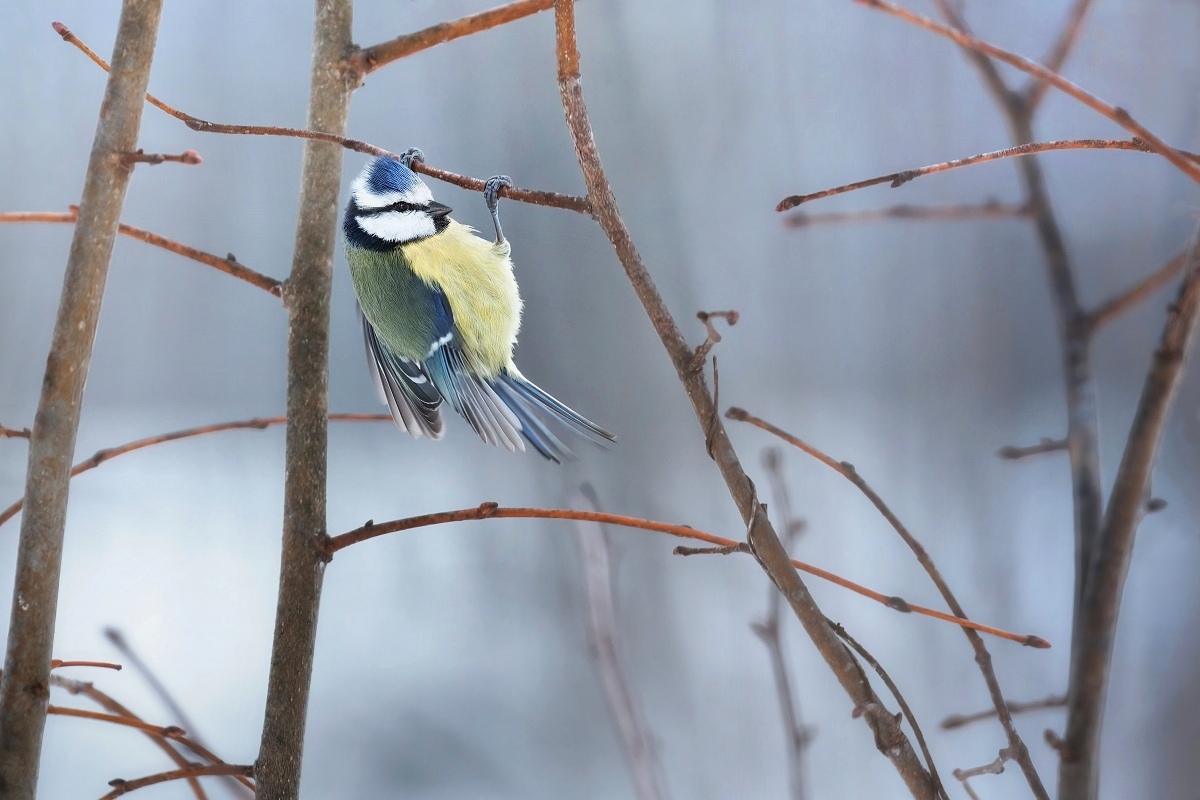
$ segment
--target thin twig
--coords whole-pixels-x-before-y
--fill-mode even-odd
[[[199,165],[203,162],[201,156],[194,150],[188,150],[180,154],[146,153],[140,149],[134,152],[123,154],[121,158],[122,162],[128,166],[143,163],[150,165],[156,165],[164,163],[178,163],[188,165]]]
[[[1049,69],[1031,60],[976,38],[968,34],[909,11],[884,0],[855,0],[951,40],[961,45],[1010,65],[1057,89],[1109,119],[1145,143],[1151,151],[1157,153],[1194,181],[1200,182],[1200,167],[1193,158],[1180,153],[1135,119],[1124,109],[1107,103]]]
[[[60,668],[71,667],[87,667],[109,669],[117,671],[122,670],[122,665],[110,662],[97,661],[93,660],[68,660],[52,659],[50,665],[51,670]]]
[[[1134,286],[1117,296],[1105,302],[1091,312],[1090,319],[1093,330],[1103,327],[1172,282],[1186,265],[1189,254],[1185,251],[1175,255],[1161,267]]]
[[[919,221],[934,221],[980,219],[1008,219],[1028,217],[1031,211],[1026,206],[1000,203],[995,200],[980,204],[969,204],[938,206],[897,205],[881,209],[819,213],[798,212],[785,217],[783,221],[788,228],[804,228],[826,224],[857,223],[891,219]]]
[[[1015,714],[1038,710],[1062,707],[1066,705],[1067,699],[1065,695],[1052,695],[1040,700],[1027,702],[1009,701],[1007,706],[1010,713]],[[978,721],[995,718],[997,711],[993,708],[982,711],[968,714],[947,716],[940,724],[942,729],[954,729]]]
[[[939,776],[931,753],[915,716],[899,689],[881,664],[858,642],[848,633],[842,625],[831,620],[830,623],[836,633],[878,674],[894,697],[913,731],[915,737],[921,750],[936,791],[943,800],[949,800]]]
[[[28,427],[21,429],[10,429],[0,424],[0,436],[7,438],[22,438],[28,440],[31,436],[31,432]]]
[[[805,800],[805,764],[806,752],[813,736],[811,730],[802,723],[782,640],[782,596],[772,586],[769,591],[767,613],[764,620],[751,626],[767,648],[778,697],[787,745],[789,782],[792,800]],[[763,452],[764,465],[771,481],[773,508],[777,521],[783,532],[781,540],[785,548],[790,550],[804,528],[804,522],[793,515],[790,499],[782,469],[782,454],[778,448],[770,447]]]
[[[62,688],[74,695],[83,695],[114,714],[140,722],[141,718],[109,696],[94,687],[91,683],[64,678],[51,674],[50,685]],[[142,730],[152,743],[161,750],[179,767],[188,766],[191,762],[180,753],[163,734],[166,729],[152,730]],[[207,800],[207,796],[197,779],[188,779],[188,784],[197,800]]]
[[[256,768],[252,765],[220,764],[190,766],[175,770],[159,773],[134,780],[115,779],[108,784],[114,787],[112,791],[103,796],[100,800],[113,800],[129,792],[149,786],[171,781],[208,776],[231,776],[248,777],[254,774]]]
[[[88,458],[74,465],[69,474],[71,478],[93,469],[114,458],[134,451],[169,442],[225,431],[243,429],[262,429],[287,423],[287,417],[259,418],[201,426],[149,437],[98,451]],[[329,421],[392,421],[389,414],[366,414],[340,413],[328,415]],[[24,498],[17,500],[0,513],[1,526],[24,508]]]
[[[1023,446],[1004,446],[997,451],[998,457],[1008,460],[1017,460],[1040,454],[1068,450],[1069,442],[1065,439],[1042,438],[1038,444]]]
[[[714,346],[722,341],[722,336],[713,324],[712,319],[724,319],[728,325],[733,326],[738,322],[740,315],[735,309],[727,311],[698,311],[696,317],[706,326],[706,340],[696,347],[693,355],[694,369],[702,369],[708,354]]]
[[[924,548],[886,504],[848,462],[838,462],[816,448],[775,426],[751,415],[741,409],[730,408],[727,417],[747,422],[773,434],[822,462],[854,484],[868,499],[889,523],[914,554],[956,617],[967,618],[964,610]],[[963,630],[975,654],[975,659],[984,679],[1015,758],[1021,765],[1031,789],[1038,800],[1050,800],[1029,755],[1028,750],[1015,727],[993,667],[990,653],[981,637],[971,628],[964,626]],[[1037,647],[1050,647],[1049,643],[1039,637],[1029,636],[1024,644]]]
[[[124,0],[114,45],[114,65],[107,82],[84,181],[79,216],[73,235],[29,448],[25,492],[31,511],[23,517],[18,547],[4,670],[0,685],[0,784],[7,800],[33,800],[37,793],[37,780],[49,693],[48,684],[61,572],[70,469],[102,299],[119,221],[132,170],[121,162],[120,155],[135,150],[163,0]]]
[[[954,777],[961,781],[965,781],[970,778],[988,774],[1002,774],[1004,771],[1004,764],[1013,757],[1011,752],[1007,748],[1000,750],[998,756],[994,761],[987,764],[972,768],[964,769],[955,769],[953,772]]]
[[[386,42],[359,49],[350,57],[350,63],[363,77],[395,61],[426,49],[514,21],[550,9],[554,0],[519,0],[508,4],[456,20],[440,23],[417,32],[400,36]]]
[[[1170,310],[1143,389],[1092,554],[1070,675],[1067,719],[1060,766],[1060,787],[1070,786],[1069,800],[1095,796],[1098,783],[1099,746],[1103,712],[1124,585],[1139,524],[1147,509],[1151,476],[1165,428],[1191,349],[1200,308],[1200,233],[1193,244],[1177,299]]]
[[[694,370],[693,352],[663,300],[624,223],[601,162],[583,95],[573,0],[555,0],[555,17],[557,76],[564,115],[596,219],[612,246],[640,302],[667,352],[692,405],[711,458],[717,466],[747,528],[747,541],[763,569],[784,595],[812,641],[855,707],[883,706],[852,656],[838,639],[793,566],[761,506],[753,482],[749,479],[728,437],[708,389],[703,370]],[[864,717],[880,741],[888,743],[883,751],[913,796],[922,800],[935,797],[931,780],[906,737],[884,709]]]
[[[564,509],[551,509],[520,507],[502,507],[493,502],[486,502],[477,507],[441,512],[378,523],[371,521],[354,530],[326,539],[323,545],[323,553],[329,559],[346,547],[384,535],[424,527],[455,522],[506,518],[577,520],[598,522],[651,531],[704,542],[734,552],[745,552],[745,544],[698,530],[688,526],[671,524],[614,514]],[[801,561],[788,559],[795,568],[847,589],[895,610],[927,616],[1036,648],[1050,647],[1045,640],[1037,636],[1017,634],[907,602],[903,598],[882,594],[828,571]]]
[[[607,532],[601,525],[577,521],[576,532],[581,552],[585,592],[588,608],[588,639],[628,765],[638,800],[661,800],[668,796],[655,751],[654,738],[634,693],[632,684],[617,647],[617,625],[611,565],[611,545]],[[598,506],[596,494],[590,485],[584,485],[583,494],[594,507]]]
[[[163,236],[120,222],[118,232],[124,235],[170,251],[182,256],[217,269],[277,296],[281,296],[281,282],[275,279],[252,270],[238,262],[232,254],[224,258],[193,248]],[[71,206],[69,212],[0,212],[0,223],[34,222],[75,224],[78,220],[78,207]]]
[[[146,94],[146,101],[198,132],[235,135],[256,135],[295,138],[335,144],[352,151],[374,156],[387,155],[396,156],[390,151],[363,141],[324,131],[276,126],[265,126],[217,123],[204,120],[175,108],[152,95]],[[500,190],[500,196],[519,202],[574,211],[578,213],[591,214],[588,199],[559,193],[504,186]],[[415,171],[471,191],[482,191],[486,181],[439,169],[422,162],[415,162],[411,165]],[[64,40],[78,48],[100,67],[107,70],[109,66],[62,23],[54,22],[54,28]]]
[[[1016,157],[1025,157],[1045,152],[1069,150],[1117,150],[1146,153],[1150,152],[1144,143],[1137,140],[1084,139],[1026,143],[1003,149],[866,179],[804,195],[792,195],[781,200],[775,209],[779,213],[808,202],[886,183],[893,189],[920,177],[981,163]],[[1200,160],[1200,154],[1186,153],[1187,158]]]

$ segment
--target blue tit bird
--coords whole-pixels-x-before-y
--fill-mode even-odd
[[[441,403],[446,400],[485,441],[514,451],[526,449],[522,437],[546,458],[558,463],[573,455],[548,423],[599,443],[615,440],[612,434],[580,415],[523,377],[512,358],[521,319],[522,306],[510,256],[511,246],[502,233],[497,210],[499,187],[513,185],[505,175],[488,180],[483,194],[495,226],[496,240],[490,243],[448,216],[452,209],[435,201],[429,188],[410,167],[423,156],[414,148],[399,158],[382,155],[369,164],[355,180],[343,224],[347,259],[356,293],[373,383],[397,425],[415,438],[439,439],[445,434]]]

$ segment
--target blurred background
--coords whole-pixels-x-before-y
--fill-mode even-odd
[[[784,196],[1008,146],[1003,118],[953,45],[848,0],[675,3],[587,0],[578,9],[584,84],[597,140],[627,223],[672,311],[696,343],[704,338],[695,311],[734,308],[743,316],[718,347],[722,406],[740,405],[854,464],[925,544],[972,617],[1054,642],[1049,652],[989,641],[1006,695],[1024,701],[1066,690],[1073,549],[1068,463],[1062,453],[1005,463],[995,450],[1065,433],[1060,354],[1040,250],[1027,220],[893,221],[787,229],[773,207]],[[307,797],[629,798],[632,788],[588,646],[580,553],[570,524],[509,520],[428,528],[375,540],[339,554],[326,573],[306,749]],[[738,539],[742,528],[671,366],[600,229],[585,216],[508,202],[502,210],[527,308],[517,360],[530,378],[620,437],[609,452],[587,447],[565,468],[485,446],[455,417],[443,442],[414,442],[387,423],[333,423],[330,434],[329,531],[492,500],[508,505],[579,506],[579,485],[591,481],[607,511],[683,523]],[[56,640],[57,657],[122,660],[102,632],[119,627],[194,718],[196,733],[229,762],[251,762],[257,752],[274,615],[282,503],[283,429],[218,434],[132,453],[73,481]],[[636,531],[612,530],[621,647],[675,798],[785,797],[785,742],[767,652],[749,626],[765,614],[768,581],[750,558],[674,558],[672,540]],[[177,428],[284,413],[286,315],[276,298],[205,267],[124,237],[116,245],[79,433],[78,455]],[[1194,749],[1200,688],[1197,377],[1185,380],[1153,486],[1170,506],[1144,521],[1126,589],[1105,732],[1104,796],[1180,796],[1200,779]],[[544,14],[419,54],[371,75],[352,103],[349,134],[395,151],[420,145],[432,165],[482,178],[508,172],[520,186],[583,194],[555,83],[552,16]],[[61,211],[78,200],[106,75],[50,30],[57,18],[107,58],[120,3],[16,0],[0,23],[1,211]],[[147,106],[140,146],[151,152],[200,151],[204,165],[138,167],[122,219],[283,279],[290,267],[302,142],[199,134]],[[304,125],[311,41],[311,9],[216,1],[166,4],[150,90],[185,111],[216,122]],[[1085,304],[1094,306],[1141,279],[1185,244],[1195,228],[1195,187],[1161,159],[1135,153],[1073,152],[1042,159]],[[1200,12],[1193,1],[1097,2],[1065,75],[1129,111],[1173,144],[1195,150],[1200,118]],[[812,579],[815,598],[888,668],[920,719],[952,796],[964,796],[948,772],[992,761],[1005,739],[995,722],[943,733],[940,718],[990,706],[967,642],[951,625],[899,614]],[[909,552],[854,487],[799,452],[783,457],[794,509],[809,522],[794,555],[913,602],[942,606]],[[0,424],[32,425],[71,232],[68,225],[0,225]],[[809,798],[903,796],[903,785],[791,617],[783,632],[803,722],[813,729],[805,779]],[[98,797],[109,781],[168,769],[163,755],[135,731],[53,716],[47,726],[41,782],[44,797]],[[1172,290],[1163,291],[1100,333],[1094,345],[1106,480],[1111,479]],[[813,203],[812,212],[1021,199],[1013,162],[999,162]],[[377,413],[344,261],[338,252],[333,302],[331,410]],[[966,14],[980,35],[1036,59],[1058,33],[1068,2],[967,3]],[[356,3],[355,36],[364,45],[489,7],[489,0],[387,3]],[[1122,136],[1114,125],[1052,91],[1036,126],[1040,139]],[[134,671],[74,671],[154,722],[175,722]],[[1041,731],[1063,725],[1061,709],[1017,718],[1048,785],[1056,783],[1056,759]],[[0,439],[0,506],[23,493],[26,444]],[[734,424],[733,441],[765,495],[764,433]],[[487,229],[481,197],[431,181],[459,220]],[[0,527],[0,598],[10,596],[19,520]],[[1028,797],[1017,768],[973,783],[983,797]],[[342,177],[347,186],[366,158],[347,152]],[[191,796],[177,784],[153,789],[162,798]]]

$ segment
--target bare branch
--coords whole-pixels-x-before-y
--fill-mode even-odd
[[[740,315],[735,309],[730,311],[697,312],[697,317],[706,327],[706,340],[698,346],[693,353],[694,369],[699,369],[703,367],[709,353],[715,345],[722,341],[722,336],[711,321],[716,318],[724,319],[731,327],[737,323]]]
[[[108,669],[118,671],[122,669],[122,665],[110,662],[97,661],[93,660],[68,660],[52,659],[50,665],[51,670],[60,668],[77,667],[86,667]]]
[[[288,339],[284,501],[280,579],[263,725],[255,773],[259,800],[292,800],[298,796],[321,591],[326,560],[320,546],[326,535],[329,344],[330,303],[333,260],[338,228],[342,151],[325,143],[310,141],[305,144],[291,273],[287,283]],[[337,136],[345,135],[351,95],[358,82],[345,60],[352,51],[352,0],[316,0],[307,128]]]
[[[1028,206],[1004,204],[994,200],[981,204],[971,204],[926,207],[906,205],[898,205],[881,209],[820,213],[811,214],[799,212],[785,217],[783,221],[786,226],[793,228],[803,228],[826,224],[855,223],[892,219],[919,221],[934,221],[984,219],[1011,219],[1031,216]]]
[[[255,135],[285,137],[335,144],[352,151],[374,156],[396,155],[387,150],[363,141],[324,131],[283,127],[216,123],[201,119],[171,106],[152,95],[146,94],[146,101],[198,132],[234,135]],[[588,199],[559,193],[504,186],[500,190],[500,196],[519,202],[574,211],[578,213],[591,214]],[[486,181],[461,175],[432,167],[422,162],[413,162],[412,167],[415,171],[471,191],[482,191]],[[107,70],[109,65],[60,22],[55,22],[54,27],[64,40],[74,45],[100,67]]]
[[[668,796],[655,752],[654,739],[634,694],[633,687],[617,647],[617,624],[611,566],[611,546],[606,530],[600,525],[577,521],[576,532],[581,551],[585,590],[589,610],[588,637],[610,710],[613,714],[619,736],[629,767],[638,800],[660,800]],[[584,486],[584,492],[593,506],[597,505],[595,491],[589,486]]]
[[[102,797],[101,800],[112,800],[129,792],[149,786],[171,781],[206,776],[231,776],[248,777],[254,775],[254,765],[237,765],[221,763],[208,765],[196,765],[160,773],[129,781],[121,779],[115,779],[108,784],[114,787],[112,791]]]
[[[146,153],[140,149],[134,152],[124,154],[120,157],[125,165],[130,166],[140,163],[151,165],[156,165],[164,163],[178,163],[188,165],[199,165],[203,162],[201,156],[194,150],[188,150],[180,154]]]
[[[1008,460],[1017,460],[1040,454],[1068,450],[1069,444],[1067,439],[1052,439],[1043,437],[1038,444],[1025,446],[1006,446],[999,449],[996,454],[1001,458]]]
[[[1094,330],[1108,324],[1173,281],[1186,265],[1189,254],[1185,251],[1175,255],[1161,267],[1136,285],[1098,307],[1090,313],[1091,326]]]
[[[960,618],[967,618],[964,610],[924,548],[883,501],[848,462],[837,462],[826,454],[796,437],[740,409],[732,408],[727,413],[728,417],[750,423],[777,436],[822,462],[854,484],[880,512],[914,554],[954,614]],[[1048,800],[1048,795],[1034,767],[1027,748],[1016,729],[994,670],[990,653],[974,629],[963,625],[963,630],[975,653],[975,659],[987,686],[1015,759],[1020,763],[1032,791],[1039,800]],[[1049,643],[1039,637],[1030,635],[1023,640],[1024,645],[1036,647],[1050,647]]]
[[[94,469],[107,461],[125,454],[159,444],[225,431],[243,429],[260,429],[285,424],[288,417],[260,418],[215,424],[186,429],[137,440],[115,447],[103,449],[73,466],[69,474],[72,478],[84,472]],[[356,414],[342,413],[329,415],[329,421],[393,421],[389,414]],[[0,513],[0,526],[18,513],[24,506],[24,499],[18,499]]]
[[[277,296],[281,296],[281,282],[275,279],[252,270],[238,262],[232,254],[224,258],[193,248],[163,236],[121,222],[118,227],[119,233],[162,248],[203,264],[208,265]],[[49,212],[0,212],[0,223],[27,222],[62,223],[75,224],[78,220],[78,206],[71,206],[67,213]]]
[[[1006,704],[1011,715],[1031,711],[1062,707],[1066,705],[1067,699],[1065,695],[1052,695],[1040,700],[1026,702],[1010,701]],[[948,716],[939,724],[942,729],[954,729],[978,721],[995,718],[997,713],[995,708],[969,714]]]
[[[996,759],[988,764],[968,769],[955,769],[953,773],[955,778],[964,782],[970,778],[988,774],[1002,774],[1004,770],[1004,764],[1014,756],[1006,749],[1002,749]]]
[[[945,800],[949,800],[944,787],[937,772],[932,756],[916,718],[897,686],[879,662],[858,642],[849,634],[841,624],[830,621],[835,632],[878,674],[894,697],[908,721],[921,750],[938,796]]]
[[[1125,109],[1110,105],[1049,69],[1026,58],[973,37],[968,34],[909,11],[884,0],[857,0],[865,5],[878,9],[951,40],[962,46],[1008,64],[1059,90],[1112,121],[1146,143],[1149,149],[1163,157],[1194,181],[1200,182],[1200,166],[1192,159],[1177,151],[1131,116]]]
[[[31,432],[28,427],[20,429],[10,429],[0,424],[0,436],[7,438],[22,438],[27,440],[31,438]]]
[[[1066,23],[1060,32],[1059,36],[1042,61],[1048,70],[1055,73],[1060,73],[1081,32],[1083,23],[1091,6],[1091,0],[1075,0]],[[1031,113],[1037,110],[1046,94],[1049,85],[1043,80],[1034,78],[1025,90],[1024,103]]]
[[[806,751],[813,736],[812,731],[802,723],[791,676],[786,660],[782,638],[782,599],[780,593],[771,586],[768,596],[768,607],[765,621],[750,626],[767,648],[779,702],[787,745],[789,780],[792,800],[805,800],[805,765]],[[803,530],[804,522],[793,515],[790,499],[782,469],[782,456],[778,448],[771,447],[764,450],[763,460],[772,484],[773,509],[777,512],[775,516],[783,531],[781,540],[785,548],[790,549]]]
[[[57,317],[29,447],[25,495],[32,510],[22,521],[4,669],[0,684],[0,779],[7,799],[33,800],[37,792],[37,777],[49,694],[48,683],[59,587],[71,464],[103,292],[131,169],[122,163],[119,155],[136,149],[144,94],[147,87],[161,9],[161,0],[124,0],[114,47],[114,65],[107,83],[84,181],[79,218],[71,244]]]
[[[776,208],[777,212],[785,211],[808,202],[886,183],[893,189],[920,177],[976,164],[1009,158],[1029,156],[1044,152],[1068,150],[1116,150],[1146,153],[1151,151],[1140,140],[1075,139],[1058,141],[1025,143],[1012,147],[885,175],[835,187],[808,194],[789,196],[780,201]],[[1200,159],[1200,155],[1180,151],[1187,159]]]
[[[1163,434],[1191,348],[1200,305],[1200,235],[1192,247],[1179,295],[1171,308],[1150,368],[1092,553],[1088,579],[1084,589],[1082,612],[1070,672],[1068,713],[1060,767],[1060,785],[1063,800],[1079,800],[1095,796],[1098,780],[1099,739],[1122,594],[1137,530],[1147,507],[1151,475]]]
[[[474,15],[435,25],[417,32],[401,36],[383,43],[360,49],[351,56],[350,63],[364,77],[368,74],[395,61],[426,49],[489,29],[550,9],[554,0],[518,0]]]

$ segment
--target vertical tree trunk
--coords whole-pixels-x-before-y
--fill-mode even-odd
[[[24,504],[8,642],[0,688],[0,797],[30,799],[36,795],[39,759],[49,693],[48,683],[55,624],[69,481],[84,390],[107,272],[132,167],[122,162],[122,154],[135,151],[161,10],[161,0],[124,0],[115,43],[112,64],[95,135],[68,260],[61,299],[30,444]]]
[[[256,771],[259,800],[279,800],[298,797],[306,717],[325,558],[322,547],[326,532],[327,423],[329,326],[333,252],[336,243],[342,148],[332,143],[306,142],[292,271],[283,292],[289,313],[285,502],[279,597],[262,737]],[[345,132],[350,96],[358,81],[346,61],[351,52],[352,0],[316,0],[308,128],[342,136]]]

